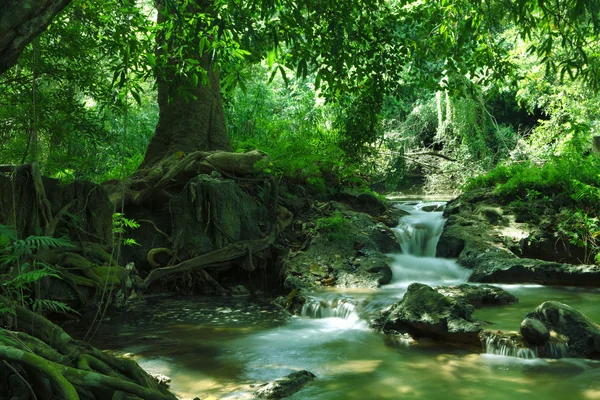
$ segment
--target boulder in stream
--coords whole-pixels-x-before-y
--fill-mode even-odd
[[[473,344],[479,341],[478,334],[482,329],[480,325],[472,319],[473,306],[457,298],[445,296],[429,286],[418,283],[412,283],[401,301],[390,308],[382,312],[382,316],[373,323],[373,327],[380,328],[387,333],[397,332],[410,334],[414,338],[426,337],[438,340]]]
[[[322,216],[316,219],[308,239],[299,251],[290,251],[283,260],[286,278],[284,285],[287,290],[312,288],[322,286],[332,286],[346,288],[376,288],[391,281],[392,273],[389,265],[391,261],[387,254],[401,251],[395,235],[390,228],[365,213],[351,211],[342,203],[332,202],[314,206],[312,218]]]
[[[596,359],[600,359],[600,328],[586,316],[580,312],[565,304],[555,301],[546,301],[539,306],[532,312],[526,316],[538,320],[551,330],[567,337],[570,356]]]
[[[445,296],[454,298],[467,303],[475,307],[480,307],[490,305],[503,305],[517,303],[519,299],[500,287],[489,285],[478,285],[460,284],[462,285],[448,286],[442,286],[434,287],[434,289]]]
[[[550,332],[543,323],[536,319],[530,318],[525,318],[521,323],[520,327],[520,331],[524,339],[529,343],[533,345],[544,345],[550,338]]]
[[[263,385],[255,391],[256,397],[263,399],[279,399],[288,397],[300,390],[305,385],[317,377],[309,371],[303,370],[301,371],[295,372],[283,377]]]
[[[447,219],[435,253],[439,257],[456,258],[459,264],[474,271],[469,278],[469,282],[492,283],[534,283],[548,285],[600,286],[600,265],[579,265],[584,258],[576,256],[578,248],[574,248],[555,234],[555,226],[560,217],[558,210],[545,210],[556,213],[536,223],[522,221],[511,206],[498,204],[488,189],[480,189],[467,192],[447,204],[444,215]],[[535,241],[537,247],[535,251],[530,248]]]

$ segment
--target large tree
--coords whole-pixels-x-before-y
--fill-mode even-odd
[[[540,44],[531,48],[550,69],[581,76],[594,86],[598,86],[598,0],[524,1],[504,1],[418,2],[383,0],[304,1],[278,0],[255,2],[199,0],[157,0],[158,20],[155,28],[148,30],[149,20],[123,18],[117,25],[129,24],[130,32],[143,31],[144,35],[131,34],[124,39],[123,30],[115,27],[111,41],[124,47],[110,46],[124,61],[114,64],[124,72],[117,82],[123,84],[132,69],[143,70],[151,66],[157,78],[160,119],[143,164],[146,168],[175,153],[202,150],[230,150],[223,117],[220,84],[222,66],[231,66],[240,56],[252,60],[276,58],[281,64],[296,70],[299,75],[316,74],[316,83],[331,100],[340,94],[355,93],[370,107],[359,110],[373,116],[380,105],[382,92],[394,93],[399,87],[411,85],[464,89],[465,76],[475,79],[493,79],[508,76],[509,66],[505,61],[503,44],[496,39],[507,22],[515,24],[523,36],[533,38]],[[25,46],[48,25],[53,17],[68,4],[67,0],[11,1],[0,6],[0,74],[12,66]],[[108,0],[129,14],[136,7],[149,7],[145,2],[128,1],[119,3]],[[108,7],[109,12],[98,21],[114,18],[115,7]],[[559,58],[554,50],[558,47],[566,47]],[[104,13],[102,7],[91,7],[99,13]],[[147,38],[154,33],[154,46]]]
[[[55,16],[69,4],[71,0],[7,0],[0,3],[0,74],[2,74],[15,65],[18,59],[27,45],[49,26]]]

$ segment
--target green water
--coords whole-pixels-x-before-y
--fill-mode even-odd
[[[293,399],[551,399],[600,399],[600,363],[587,360],[528,360],[473,353],[463,349],[426,343],[410,346],[392,341],[368,328],[361,319],[286,317],[268,302],[241,298],[184,297],[155,300],[103,323],[92,343],[101,348],[134,353],[134,357],[147,371],[165,374],[172,378],[172,389],[181,399],[251,399],[254,384],[272,380],[296,370],[306,369],[316,374],[319,378],[294,395]],[[585,312],[597,322],[600,318],[600,310],[593,305],[598,298],[598,291],[518,286],[508,290],[522,297],[518,305],[478,310],[475,317],[496,323],[498,329],[516,330],[524,314],[544,300],[553,299],[563,301]],[[380,296],[382,291],[329,292],[324,297],[338,295],[363,301]]]

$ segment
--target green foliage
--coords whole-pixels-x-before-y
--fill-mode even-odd
[[[331,239],[339,239],[343,238],[349,226],[349,222],[344,215],[340,212],[336,210],[330,217],[325,217],[319,218],[316,222],[315,229],[326,234]]]
[[[270,155],[270,163],[264,171],[286,177],[297,183],[304,183],[317,192],[324,192],[341,184],[356,185],[357,183],[364,184],[364,180],[356,176],[357,164],[348,161],[346,154],[339,146],[341,128],[336,124],[339,108],[330,104],[326,104],[318,97],[313,84],[308,80],[289,77],[287,84],[279,75],[270,79],[267,67],[263,65],[251,67],[251,73],[255,78],[247,84],[245,91],[240,88],[235,89],[226,97],[225,110],[230,136],[237,151],[244,151],[257,148]]]
[[[598,168],[600,168],[600,160],[595,156],[580,157],[573,153],[560,157],[554,157],[542,165],[537,165],[531,162],[518,163],[505,165],[500,165],[487,174],[474,178],[466,185],[465,189],[469,190],[482,187],[494,187],[493,194],[505,199],[512,200],[519,198],[529,198],[533,192],[546,196],[559,195],[570,199],[574,204],[586,207],[594,207],[598,200],[597,192],[600,181],[598,177]]]
[[[600,211],[600,176],[598,172],[600,165],[600,158],[593,156],[581,157],[572,152],[560,157],[554,157],[541,166],[530,162],[499,166],[487,174],[473,179],[466,187],[467,190],[484,187],[493,188],[492,194],[512,205],[515,210],[527,214],[527,210],[535,210],[542,201],[554,209],[562,209],[556,227],[561,238],[571,244],[584,249],[584,262],[588,263],[595,259],[600,262],[599,248],[597,238],[600,233],[597,215]]]
[[[0,292],[4,297],[11,299],[15,303],[7,304],[0,304],[0,312],[14,312],[13,308],[16,303],[32,308],[36,312],[44,311],[63,312],[76,312],[64,303],[46,299],[39,298],[33,295],[36,291],[35,287],[40,285],[44,279],[50,278],[62,279],[59,271],[38,257],[41,250],[52,248],[72,247],[68,240],[43,236],[30,236],[24,239],[17,239],[13,229],[0,224],[0,276],[2,283],[0,287]]]
[[[600,234],[600,227],[598,218],[590,216],[581,209],[577,209],[573,211],[565,209],[561,211],[561,220],[558,225],[558,232],[562,238],[566,240],[573,245],[584,248],[584,260],[580,260],[585,263],[589,263],[592,261],[600,262],[600,247],[597,238]]]
[[[113,241],[115,245],[136,246],[141,246],[135,239],[131,238],[124,238],[123,236],[127,231],[132,229],[136,229],[140,227],[139,223],[132,219],[125,218],[125,214],[121,213],[114,213],[112,216],[112,229]]]

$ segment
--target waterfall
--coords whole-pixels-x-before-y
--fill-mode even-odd
[[[565,358],[569,357],[568,347],[568,343],[558,343],[550,341],[545,346],[529,348],[518,344],[515,340],[494,334],[489,334],[483,342],[484,353],[498,355],[515,357],[525,359],[533,359],[541,357],[555,359]]]
[[[490,354],[514,357],[525,359],[533,359],[538,358],[538,354],[537,349],[533,349],[525,347],[519,346],[517,344],[514,340],[493,334],[491,334],[485,339],[484,346],[484,353]]]
[[[312,318],[337,318],[350,319],[355,317],[358,317],[356,311],[356,306],[346,299],[337,299],[331,300],[315,299],[309,298],[303,306],[301,313],[302,316],[306,316]]]
[[[402,249],[403,253],[390,255],[394,261],[391,266],[392,272],[392,279],[387,288],[406,288],[410,283],[418,282],[430,285],[448,285],[464,283],[470,275],[470,271],[459,266],[455,261],[449,259],[435,258],[437,244],[442,233],[444,224],[443,211],[446,203],[440,202],[418,202],[398,205],[399,208],[410,213],[409,215],[402,217],[395,231]]]
[[[401,208],[411,213],[410,215],[403,217],[395,231],[404,254],[406,254],[423,257],[435,257],[437,244],[441,235],[445,221],[443,218],[443,211],[437,211],[444,208],[443,203],[419,203],[407,209],[407,205]]]
[[[368,324],[360,317],[357,311],[357,307],[353,302],[346,298],[333,297],[328,299],[320,299],[309,297],[303,306],[301,312],[301,316],[309,318],[313,320],[322,320],[325,325],[335,328],[346,329],[366,329]]]

